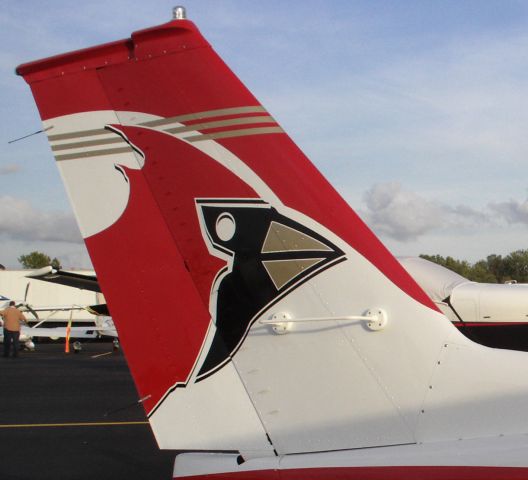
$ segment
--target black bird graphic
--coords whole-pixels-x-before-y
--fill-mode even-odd
[[[251,325],[261,312],[313,276],[345,259],[343,252],[320,234],[281,214],[267,203],[260,200],[233,200],[204,199],[196,200],[206,243],[222,257],[228,259],[228,265],[218,273],[212,289],[212,302],[216,302],[212,309],[216,331],[207,355],[199,370],[196,381],[200,381],[217,371],[231,359],[244,340]]]

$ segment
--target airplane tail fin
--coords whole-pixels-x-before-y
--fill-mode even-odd
[[[493,366],[487,350],[468,341],[455,330],[403,268],[289,138],[273,118],[220,59],[190,20],[175,20],[163,25],[133,33],[131,38],[19,66],[17,71],[30,84],[58,165],[138,389],[160,445],[167,448],[244,451],[247,455],[268,455],[397,444],[490,433],[497,426],[479,422],[493,403],[476,412],[467,407],[472,395],[493,395],[487,386],[473,383],[483,371],[510,392],[512,410],[500,421],[505,432],[518,430],[516,399],[526,389]],[[519,357],[501,352],[500,360],[519,368]],[[468,383],[475,389],[466,396]],[[457,421],[448,420],[454,411]]]

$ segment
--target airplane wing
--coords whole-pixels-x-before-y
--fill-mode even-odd
[[[41,327],[22,327],[21,333],[33,338],[35,337],[57,339],[55,338],[64,338],[68,335],[65,327],[53,327],[49,328]],[[70,327],[71,332],[69,335],[70,338],[80,338],[84,339],[91,338],[96,338],[98,334],[97,328],[91,327],[92,328],[82,327]]]
[[[57,269],[47,266],[29,273],[26,277],[32,279],[58,284],[81,289],[93,291],[98,293],[102,293],[96,275],[82,274],[75,272],[70,272]],[[109,316],[110,314],[107,304],[102,303],[86,306],[77,306],[69,307],[65,306],[55,307],[48,307],[32,308],[32,310],[37,312],[42,311],[65,311],[83,309],[94,315],[98,315]]]
[[[86,310],[86,308],[81,306],[71,305],[55,305],[31,307],[22,305],[18,308],[24,312],[41,312],[76,311]]]
[[[32,272],[26,275],[27,278],[39,280],[57,284],[64,285],[100,293],[101,291],[96,275],[83,274],[56,269],[50,266],[47,266]]]
[[[65,327],[52,327],[48,328],[44,327],[29,327],[25,325],[21,325],[20,338],[24,342],[33,338],[46,338],[53,339],[64,338],[68,335]],[[90,339],[97,338],[100,333],[99,329],[96,327],[70,327],[71,332],[69,338]],[[3,341],[3,329],[0,329],[0,341]],[[111,331],[105,335],[114,336]]]
[[[17,71],[30,84],[82,233],[120,335],[135,382],[159,445],[167,449],[233,452],[177,457],[175,474],[205,478],[212,473],[226,473],[217,478],[328,478],[481,478],[483,465],[491,479],[508,468],[521,468],[520,476],[528,476],[528,407],[528,357],[522,353],[489,349],[471,342],[458,331],[292,141],[277,122],[220,59],[191,21],[179,18],[160,26],[132,33],[131,38],[19,66]]]
[[[93,292],[102,293],[99,284],[95,275],[86,274],[61,270],[48,266],[32,272],[25,276],[28,278],[63,285],[84,290],[89,290]],[[106,303],[92,305],[67,307],[69,306],[50,307],[30,308],[26,308],[30,311],[33,310],[34,312],[45,311],[58,311],[81,310],[85,310],[94,315],[100,315],[109,316],[110,312]]]

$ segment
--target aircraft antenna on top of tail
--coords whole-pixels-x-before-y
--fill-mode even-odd
[[[185,7],[181,6],[177,6],[173,8],[173,20],[183,20],[187,19],[186,11]]]

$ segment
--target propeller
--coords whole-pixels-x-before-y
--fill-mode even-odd
[[[32,308],[30,304],[27,303],[27,299],[30,285],[30,282],[28,282],[25,289],[24,299],[24,301],[15,306],[19,307],[23,307],[33,315],[37,321],[40,320],[37,312]]]
[[[30,313],[34,316],[37,321],[40,320],[37,312],[28,304],[25,305],[25,306]]]
[[[86,307],[86,310],[90,313],[97,316],[110,316],[109,310],[106,303],[102,304],[92,305]]]
[[[24,297],[24,304],[28,303],[27,302],[27,298],[30,285],[30,282],[28,282],[26,286]]]

